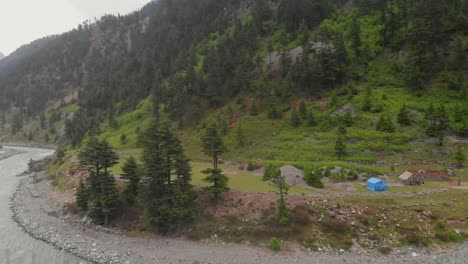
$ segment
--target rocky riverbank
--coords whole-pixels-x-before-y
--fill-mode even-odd
[[[48,182],[39,178],[39,182],[35,184],[29,177],[23,179],[11,200],[11,207],[14,213],[14,219],[25,231],[33,237],[51,244],[60,249],[67,251],[92,263],[229,263],[271,263],[275,264],[284,263],[349,263],[353,264],[370,263],[422,263],[426,264],[439,263],[465,263],[468,259],[468,244],[453,250],[445,252],[432,249],[413,249],[409,248],[395,251],[388,255],[383,255],[373,252],[368,252],[362,249],[354,248],[349,252],[332,251],[324,253],[305,250],[297,247],[292,247],[280,253],[273,253],[269,249],[237,244],[229,245],[215,239],[203,242],[192,242],[180,238],[144,237],[129,237],[116,230],[93,226],[88,220],[64,214],[61,205],[52,200],[50,196],[51,187]]]

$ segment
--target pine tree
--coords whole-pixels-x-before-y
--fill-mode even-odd
[[[372,108],[371,95],[370,91],[368,92],[367,92],[363,100],[363,102],[361,108],[363,111],[367,112],[371,110]]]
[[[448,128],[448,122],[447,124],[448,117],[445,108],[444,104],[440,104],[439,108],[436,110],[434,115],[435,119],[435,126],[436,134],[438,141],[438,145],[443,147],[443,143],[446,131]]]
[[[46,129],[46,118],[44,113],[42,112],[40,115],[40,125],[41,129],[44,129],[42,130]]]
[[[31,158],[28,163],[28,170],[29,172],[33,172],[34,168],[34,160]]]
[[[229,178],[225,175],[224,175],[222,170],[220,169],[209,168],[202,171],[202,173],[207,175],[204,179],[206,182],[211,184],[211,185],[205,188],[205,189],[213,195],[214,200],[219,200],[222,193],[223,193],[229,190],[228,186]]]
[[[356,16],[353,18],[350,30],[351,40],[351,47],[355,54],[356,61],[358,61],[360,60],[361,52],[361,36],[360,38],[361,31],[359,22]]]
[[[141,195],[144,207],[146,222],[153,228],[162,233],[172,232],[193,219],[194,211],[193,206],[194,194],[192,189],[190,167],[188,162],[185,157],[183,148],[181,143],[174,132],[170,129],[167,121],[158,119],[153,120],[150,126],[143,134],[142,139],[144,146],[142,156],[143,168],[141,182]]]
[[[307,116],[307,125],[311,127],[313,127],[317,125],[317,120],[316,122],[315,116],[313,112],[313,110],[310,110]]]
[[[256,116],[258,115],[258,111],[256,102],[254,101],[253,100],[250,110],[250,115],[252,116]]]
[[[75,196],[77,206],[83,210],[83,211],[87,211],[88,209],[88,205],[89,195],[87,187],[84,182],[83,179],[81,179]]]
[[[342,160],[347,154],[347,148],[344,142],[343,136],[341,135],[339,135],[335,144],[335,154],[339,160]]]
[[[407,69],[407,75],[406,80],[408,85],[412,88],[417,90],[422,88],[427,79],[432,67],[433,63],[433,54],[430,48],[433,43],[430,43],[431,33],[428,23],[425,19],[420,17],[416,17],[413,22],[413,26],[412,31],[410,42],[410,50],[408,58]]]
[[[23,127],[23,115],[20,113],[15,113],[12,118],[11,125],[12,134],[15,134],[19,132]]]
[[[127,138],[126,134],[122,133],[124,134],[121,134],[120,139],[120,141],[122,145],[126,145],[127,143]]]
[[[465,114],[465,112],[461,106],[457,103],[454,107],[452,114],[452,119],[453,117],[454,122],[458,123],[463,122]]]
[[[219,156],[227,151],[226,147],[224,145],[223,139],[222,139],[217,130],[216,126],[212,125],[207,128],[205,135],[201,138],[203,150],[204,153],[209,156],[213,159],[213,168],[216,169],[218,168],[218,164]]]
[[[100,182],[101,188],[101,193],[99,199],[101,206],[102,213],[103,219],[97,219],[98,223],[102,223],[107,226],[110,220],[116,216],[120,209],[121,203],[119,193],[116,187],[116,184],[114,176],[106,173],[100,178],[101,184]]]
[[[138,165],[135,158],[132,156],[125,161],[125,163],[122,168],[122,178],[128,180],[128,184],[127,188],[124,193],[127,201],[130,205],[134,205],[136,198],[137,198],[139,189],[138,188],[140,179],[138,173]]]
[[[272,104],[269,109],[268,112],[267,117],[270,119],[279,119],[281,118],[281,114],[280,112],[274,104]]]
[[[290,53],[287,49],[288,40],[287,38],[287,34],[283,32],[283,33],[280,38],[281,49],[280,56],[280,63],[281,75],[284,79],[287,76],[291,65],[291,57]]]
[[[349,109],[342,118],[342,120],[345,126],[350,127],[352,126],[354,122],[352,113]]]
[[[92,219],[94,223],[102,225],[103,223],[104,225],[104,219],[105,217],[102,208],[102,204],[100,199],[92,199],[89,201],[88,208],[88,216]]]
[[[432,121],[434,117],[435,109],[433,103],[431,102],[427,109],[425,111],[425,120],[430,121]]]
[[[461,147],[459,146],[458,146],[455,153],[454,154],[454,159],[457,163],[458,168],[459,167],[463,167],[463,163],[465,162],[466,158]]]
[[[411,121],[409,116],[409,112],[406,106],[406,104],[402,104],[404,105],[400,108],[397,118],[397,120],[400,125],[404,125],[406,126],[411,125]]]
[[[289,187],[286,182],[284,175],[283,177],[279,171],[278,171],[273,179],[273,181],[277,187],[280,195],[280,197],[278,201],[278,220],[279,224],[283,225],[287,225],[289,222],[289,218],[291,213],[291,209],[287,206],[286,202],[285,197],[288,193]]]
[[[301,117],[303,120],[306,119],[307,115],[307,109],[306,105],[304,101],[301,101],[299,109],[299,113]]]
[[[272,16],[272,12],[269,5],[269,1],[265,0],[258,0],[254,2],[253,13],[254,20],[256,27],[260,28],[261,30],[263,27],[263,22],[267,20]]]
[[[91,137],[83,149],[79,152],[78,157],[81,167],[89,172],[90,176],[89,178],[90,192],[93,197],[97,197],[100,192],[100,187],[99,185],[101,175],[107,174],[108,169],[118,163],[118,156],[116,152],[112,149],[109,143],[105,140],[101,141],[94,137]]]
[[[2,131],[5,127],[6,123],[6,118],[4,114],[2,113],[1,117],[1,121],[0,128]]]
[[[88,171],[89,175],[84,184],[86,187],[86,192],[88,203],[88,213],[95,223],[107,225],[112,218],[116,215],[120,208],[120,199],[118,191],[115,184],[114,176],[109,174],[108,169],[118,163],[118,156],[106,140],[101,141],[94,137],[91,137],[83,149],[79,152],[78,157],[80,162],[80,166]],[[78,191],[82,193],[75,196],[82,198],[85,188],[79,188]],[[82,205],[84,206],[84,201]]]
[[[379,118],[376,128],[377,131],[386,132],[395,132],[395,127],[391,118],[386,116],[387,115],[381,115]]]
[[[228,177],[224,175],[218,167],[219,156],[226,152],[227,150],[224,145],[224,143],[215,126],[211,125],[207,130],[204,136],[202,136],[202,145],[203,151],[206,155],[210,156],[213,160],[213,168],[207,169],[202,172],[208,176],[204,180],[213,185],[206,188],[206,190],[214,195],[214,199],[217,201],[222,193],[228,190]]]
[[[337,135],[340,136],[345,136],[347,134],[347,130],[345,126],[342,124],[341,123],[338,127]]]
[[[244,132],[242,128],[241,124],[239,124],[236,131],[236,142],[239,147],[243,147],[245,144],[245,137]]]
[[[299,127],[301,125],[302,121],[296,109],[295,108],[292,110],[291,117],[291,121],[290,121],[292,126],[295,127]]]
[[[229,128],[227,120],[221,115],[220,114],[217,118],[217,123],[218,131],[224,136],[228,134],[229,130]]]

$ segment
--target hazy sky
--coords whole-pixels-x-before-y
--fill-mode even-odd
[[[151,0],[0,0],[0,51],[7,55],[15,50],[22,45],[42,37],[54,34],[65,32],[74,28],[79,24],[88,19],[98,18],[105,14],[126,14],[135,10],[143,6]]]

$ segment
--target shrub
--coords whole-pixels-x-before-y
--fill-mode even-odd
[[[75,202],[69,202],[65,204],[64,209],[67,213],[73,214],[75,215],[79,213],[80,211],[80,209]]]
[[[345,233],[350,230],[347,222],[343,220],[335,219],[331,218],[326,221],[324,221],[324,226],[327,231],[329,231],[337,233]]]
[[[378,250],[381,254],[387,255],[391,253],[392,252],[392,248],[388,247],[384,247],[386,246],[382,247],[379,247]]]
[[[450,240],[450,241],[455,242],[463,242],[464,239],[463,236],[460,235],[455,232],[456,231],[451,230],[449,231],[447,231],[448,236]]]
[[[255,166],[254,166],[253,162],[249,162],[247,166],[247,170],[250,171],[254,171],[255,170]]]
[[[427,246],[431,243],[430,242],[428,238],[420,234],[416,231],[407,231],[405,237],[407,242],[412,245],[418,245]]]
[[[273,105],[269,108],[267,116],[270,119],[281,119],[282,117],[282,113],[277,109],[275,105]]]
[[[125,145],[127,142],[127,138],[126,134],[122,134],[120,137],[120,141],[122,145]]]
[[[324,185],[322,181],[321,180],[322,177],[320,172],[314,171],[309,171],[305,176],[304,181],[309,185],[316,188],[324,188]]]
[[[299,205],[301,206],[298,206],[293,209],[291,217],[293,222],[300,225],[307,225],[309,222],[310,224],[310,219],[309,214],[311,213],[308,208],[303,205]]]
[[[435,236],[435,237],[441,241],[446,242],[448,242],[450,239],[448,235],[446,233],[442,232],[437,232]]]
[[[265,169],[264,172],[264,174],[262,178],[263,181],[267,181],[277,176],[279,172],[279,167],[272,164],[268,164]]]
[[[439,231],[443,231],[446,230],[446,226],[444,222],[442,221],[438,221],[435,226],[435,229]]]
[[[270,239],[268,243],[268,246],[271,250],[276,251],[280,251],[281,249],[281,242],[278,238],[274,237]]]

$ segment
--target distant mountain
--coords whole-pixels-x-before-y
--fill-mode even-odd
[[[4,58],[5,57],[3,53],[1,51],[0,53],[0,60]]]

